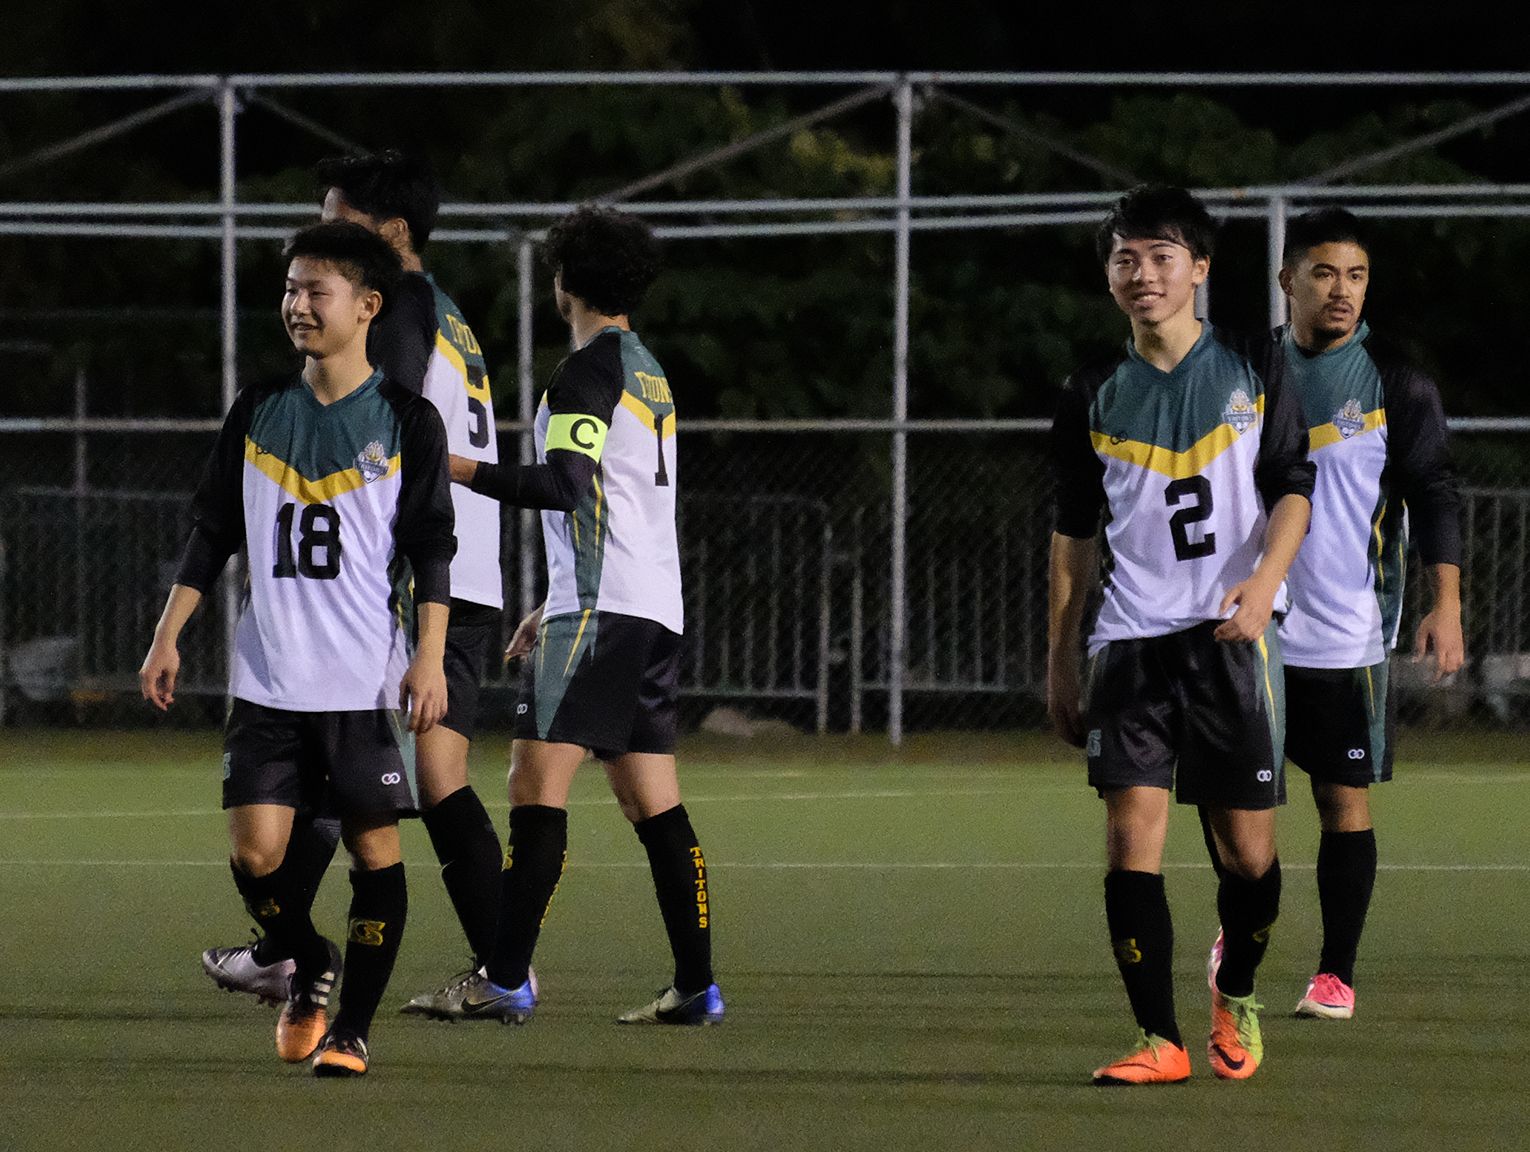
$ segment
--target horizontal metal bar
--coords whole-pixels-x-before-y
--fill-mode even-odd
[[[739,433],[744,434],[844,433],[854,434],[902,432],[917,433],[1035,434],[1049,431],[1052,422],[1045,418],[910,419],[906,420],[847,418],[806,418],[798,419],[690,419],[677,426],[681,434]],[[86,433],[91,434],[201,434],[219,431],[220,418],[0,417],[0,434]],[[1530,416],[1452,417],[1447,420],[1451,432],[1463,434],[1530,434]],[[496,432],[508,434],[524,432],[528,427],[523,421],[496,420]]]
[[[695,71],[628,71],[317,73],[236,73],[225,79],[241,88],[542,87],[597,85],[641,87],[750,85],[772,87],[827,85],[833,86],[908,83],[920,84],[1031,87],[1251,87],[1395,86],[1442,87],[1530,86],[1530,71],[1431,72],[1299,72],[1155,72],[857,71],[827,72]],[[130,75],[110,77],[45,77],[0,79],[0,92],[215,87],[226,78],[212,75],[161,76]]]

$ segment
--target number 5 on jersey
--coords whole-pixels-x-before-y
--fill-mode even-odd
[[[305,505],[299,521],[299,537],[295,550],[292,538],[296,504],[289,502],[282,505],[276,516],[275,529],[276,561],[271,572],[274,578],[292,578],[335,579],[339,574],[342,549],[340,534],[342,521],[337,509],[325,504]]]

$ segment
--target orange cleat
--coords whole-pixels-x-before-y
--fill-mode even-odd
[[[1182,1083],[1188,1080],[1191,1074],[1190,1058],[1185,1048],[1160,1037],[1139,1030],[1139,1044],[1132,1051],[1112,1063],[1093,1071],[1093,1083],[1097,1086],[1114,1086]]]
[[[1230,996],[1213,987],[1211,1032],[1207,1049],[1213,1072],[1218,1078],[1239,1080],[1251,1077],[1263,1059],[1262,1037],[1257,1013],[1262,1006],[1256,1003],[1252,994],[1240,997]]]
[[[296,1063],[306,1060],[318,1048],[328,1029],[327,1010],[330,993],[339,978],[341,963],[340,953],[333,943],[325,940],[329,956],[327,968],[309,979],[297,972],[291,978],[287,1000],[278,1019],[276,1030],[276,1048],[278,1056],[285,1062]]]

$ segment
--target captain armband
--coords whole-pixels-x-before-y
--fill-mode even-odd
[[[578,453],[599,462],[609,429],[607,423],[594,416],[577,414],[558,413],[550,416],[545,447],[546,451],[563,450]]]

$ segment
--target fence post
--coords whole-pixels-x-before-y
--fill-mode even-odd
[[[817,731],[820,736],[828,731],[831,628],[832,607],[831,598],[834,560],[832,524],[826,513],[822,533],[822,548],[820,574],[819,624],[817,642],[818,667],[817,688]]]
[[[1279,283],[1278,277],[1282,266],[1286,227],[1286,198],[1277,196],[1270,199],[1267,215],[1267,257],[1269,292],[1269,322],[1271,329],[1285,325],[1287,318],[1287,306],[1284,292]]]
[[[236,90],[225,78],[219,92],[221,244],[221,340],[222,354],[221,415],[226,415],[233,405],[237,391],[237,321],[236,278],[237,270],[235,134],[238,108]],[[239,602],[243,582],[238,554],[231,558],[223,579],[221,601],[223,616],[223,646],[225,661],[225,684],[233,667]]]
[[[894,96],[897,113],[897,206],[895,244],[895,296],[892,416],[896,426],[892,434],[890,601],[888,739],[895,747],[903,742],[903,696],[906,650],[906,542],[907,494],[907,433],[903,425],[907,418],[907,381],[910,242],[911,148],[913,106],[911,85],[905,76],[898,85]]]
[[[517,317],[518,415],[524,427],[519,437],[519,459],[522,464],[534,463],[534,436],[532,427],[535,411],[535,397],[533,373],[533,244],[523,232],[517,246]],[[521,510],[518,549],[520,568],[520,614],[522,618],[534,608],[536,572],[534,551],[530,544],[533,537],[537,514],[529,509]]]

